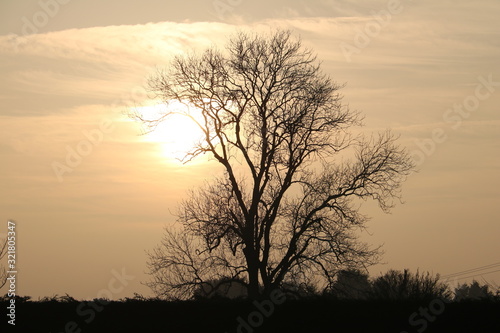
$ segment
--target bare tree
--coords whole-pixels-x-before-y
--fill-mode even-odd
[[[183,226],[182,232],[167,231],[161,245],[149,254],[149,267],[153,280],[147,284],[159,295],[174,297],[189,297],[196,288],[207,281],[238,281],[246,286],[250,297],[257,298],[284,284],[331,284],[338,269],[371,265],[378,260],[378,251],[358,242],[355,232],[363,229],[367,218],[358,212],[357,199],[376,199],[383,211],[388,211],[399,196],[400,184],[414,167],[407,153],[396,145],[394,136],[387,132],[368,139],[350,134],[350,127],[361,125],[360,114],[349,110],[338,91],[343,87],[323,74],[314,54],[301,46],[300,40],[294,39],[289,31],[278,31],[267,37],[238,33],[228,44],[226,50],[208,49],[204,53],[176,57],[168,70],[159,72],[149,80],[150,90],[167,105],[173,101],[184,104],[186,109],[166,108],[163,116],[152,120],[135,115],[153,130],[158,123],[177,113],[190,117],[199,127],[204,136],[186,155],[185,162],[203,154],[208,154],[221,164],[224,174],[191,193],[189,198],[180,205],[179,220]]]

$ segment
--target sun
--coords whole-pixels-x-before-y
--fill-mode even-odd
[[[179,161],[185,158],[187,153],[199,142],[203,135],[203,133],[196,123],[192,119],[185,115],[179,114],[171,114],[152,131],[144,135],[144,140],[153,143],[157,145],[160,153],[164,157],[170,159],[174,159]],[[139,107],[136,109],[144,118],[150,120],[159,118],[167,111],[167,107],[161,104]],[[168,108],[172,110],[177,110],[185,106],[179,103],[174,105],[170,104]]]

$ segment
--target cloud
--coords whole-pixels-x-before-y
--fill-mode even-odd
[[[423,14],[427,7],[405,2],[404,10],[379,26],[379,31],[371,35],[361,48],[359,43],[368,28],[380,21],[374,15],[386,9],[388,3],[381,1],[370,11],[354,6],[345,17],[307,16],[313,14],[312,9],[298,9],[294,18],[266,20],[247,24],[235,25],[211,22],[183,23],[164,22],[139,25],[129,25],[73,29],[27,36],[0,36],[0,54],[9,65],[2,68],[2,75],[9,79],[0,83],[3,93],[0,97],[7,105],[3,114],[18,116],[63,114],[74,108],[90,105],[114,106],[140,104],[147,97],[143,92],[144,81],[154,68],[165,66],[173,56],[194,49],[199,51],[214,45],[222,49],[229,34],[237,29],[266,33],[273,27],[291,28],[301,37],[305,46],[317,52],[325,70],[335,81],[349,83],[344,92],[348,103],[367,114],[369,124],[399,127],[414,124],[426,124],[429,128],[441,119],[443,111],[455,102],[461,102],[470,92],[466,84],[472,84],[478,75],[487,75],[493,71],[500,48],[497,41],[500,33],[491,27],[489,11],[495,6],[490,2],[479,10],[485,21],[466,28],[460,23],[462,19],[466,21],[470,5],[462,5],[452,10],[453,20],[436,20]],[[357,48],[359,52],[352,54],[352,61],[347,61],[341,46],[343,42]],[[450,9],[440,5],[433,5],[434,15],[443,14]],[[325,1],[322,6],[332,6],[331,2]],[[478,54],[483,61],[477,64]],[[303,2],[301,6],[312,7]]]
[[[122,100],[144,85],[144,80],[154,67],[166,64],[172,56],[183,52],[188,48],[210,46],[217,31],[222,38],[222,24],[211,24],[210,37],[205,23],[190,24],[160,23],[131,26],[117,26],[67,30],[23,37],[0,36],[0,54],[9,65],[1,69],[2,76],[9,79],[0,83],[3,92],[8,98],[9,105],[4,112],[14,115],[61,113],[68,107],[94,103],[113,104],[118,100]],[[14,45],[16,38],[23,41]]]

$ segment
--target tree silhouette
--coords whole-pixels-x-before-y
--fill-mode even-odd
[[[393,205],[393,199],[398,198],[401,183],[414,167],[406,152],[395,144],[395,136],[387,132],[368,138],[349,133],[351,127],[361,125],[361,116],[344,105],[339,91],[342,87],[323,74],[315,56],[287,31],[279,30],[266,37],[240,33],[230,40],[224,52],[212,47],[203,53],[176,57],[168,70],[161,70],[149,80],[150,91],[165,104],[186,105],[185,109],[174,110],[167,108],[162,116],[153,120],[136,116],[153,130],[158,123],[177,113],[191,118],[203,132],[203,138],[185,155],[186,162],[199,155],[208,154],[222,165],[223,174],[206,183],[204,187],[191,191],[189,198],[181,203],[178,218],[184,228],[180,231],[167,229],[162,243],[149,254],[148,266],[153,279],[147,284],[159,295],[178,298],[189,297],[197,287],[207,281],[237,281],[244,284],[250,298],[257,298],[284,284],[327,285],[333,283],[336,272],[341,268],[365,266],[378,262],[378,250],[357,241],[355,231],[363,228],[367,218],[358,212],[357,199],[374,199],[386,213]]]
[[[448,284],[440,281],[439,275],[433,276],[428,272],[424,274],[418,271],[413,274],[407,268],[404,271],[390,270],[385,274],[375,279],[372,285],[372,297],[376,299],[395,300],[430,300],[438,298],[450,299],[451,295]]]
[[[488,299],[492,299],[494,296],[493,292],[489,290],[489,285],[485,284],[481,286],[478,281],[474,280],[469,284],[465,283],[455,288],[455,294],[454,301],[469,300]]]
[[[338,272],[336,281],[327,292],[340,299],[366,299],[370,296],[371,288],[371,283],[369,279],[369,275],[366,273],[356,269],[351,269],[347,270],[342,270]]]

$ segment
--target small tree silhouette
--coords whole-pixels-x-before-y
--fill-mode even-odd
[[[329,290],[329,294],[341,299],[366,299],[369,297],[371,290],[371,284],[368,274],[356,269],[352,269],[348,270],[343,270],[338,273],[337,279],[334,283]]]

